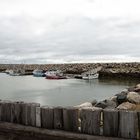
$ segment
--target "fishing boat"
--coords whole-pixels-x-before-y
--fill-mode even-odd
[[[7,73],[8,74],[11,76],[21,76],[25,74],[25,70],[19,69],[15,70],[11,69],[12,70],[8,70]]]
[[[6,69],[5,72],[7,74],[9,74],[10,70],[11,69]]]
[[[12,70],[11,71],[10,69],[8,74],[11,76],[20,76],[20,73],[16,71]]]
[[[67,77],[65,76],[61,76],[57,75],[55,76],[46,76],[46,79],[67,79]]]
[[[22,68],[21,65],[19,69],[19,67],[16,67],[16,65],[11,65],[13,66],[9,69],[6,69],[5,72],[6,73],[10,75],[11,76],[20,76],[25,75],[26,72],[25,71],[24,64]]]
[[[35,69],[33,72],[33,76],[40,77],[44,77],[45,75],[44,71],[39,69]]]
[[[82,79],[89,80],[94,79],[98,79],[99,75],[99,73],[98,72],[103,68],[100,66],[98,67],[97,67],[93,69],[88,70],[88,71],[81,74],[82,75]]]
[[[85,80],[98,79],[99,75],[98,73],[92,73],[94,74],[90,73],[85,75],[81,78]]]
[[[46,79],[67,79],[67,77],[63,75],[63,73],[59,70],[50,70],[45,73],[46,77]]]

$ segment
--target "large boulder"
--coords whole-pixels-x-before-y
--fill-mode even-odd
[[[126,93],[127,94],[128,93],[128,89],[123,89],[121,93]]]
[[[136,92],[140,93],[140,84],[137,84],[134,90]]]
[[[107,107],[106,103],[102,101],[101,101],[97,103],[96,102],[95,107],[98,107],[103,109]]]
[[[116,102],[117,104],[117,96],[113,96],[109,98],[110,100]]]
[[[117,107],[117,109],[122,110],[135,110],[136,109],[136,105],[128,102],[125,102],[121,104]]]
[[[140,93],[140,88],[135,88],[134,91]]]
[[[124,95],[127,95],[129,91],[126,89],[123,90],[119,93],[114,96]]]
[[[140,104],[136,104],[136,109],[134,110],[139,111],[140,111]]]
[[[97,103],[97,100],[95,98],[91,103],[93,106]]]
[[[127,92],[122,91],[121,93],[117,94],[116,93],[117,99],[117,103],[120,104],[127,101]]]
[[[127,96],[127,100],[132,103],[139,104],[140,104],[140,95],[136,92],[129,92]]]
[[[82,108],[89,107],[93,107],[92,104],[93,103],[87,102],[84,103],[76,106],[74,107]]]
[[[133,92],[134,91],[136,87],[129,87],[128,90],[129,92]]]
[[[101,101],[96,104],[95,103],[95,107],[104,108],[102,109],[107,108],[113,108],[117,107],[117,106],[116,102],[115,102],[111,100],[108,99],[106,100]]]
[[[137,83],[136,88],[140,88],[140,84],[138,84]]]

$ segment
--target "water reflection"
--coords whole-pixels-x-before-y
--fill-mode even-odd
[[[126,79],[116,78],[118,79],[114,78],[116,79],[110,78],[106,79],[99,79],[99,82],[102,83],[107,83],[111,85],[122,85],[133,86],[139,83],[140,81],[137,79],[132,79],[134,80],[130,79]]]

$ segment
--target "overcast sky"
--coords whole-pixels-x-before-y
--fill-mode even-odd
[[[131,61],[136,62],[140,62],[140,0],[0,0],[0,63],[63,63],[86,62],[129,62]]]

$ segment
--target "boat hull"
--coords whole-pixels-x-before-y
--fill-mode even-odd
[[[20,76],[20,74],[18,73],[9,73],[10,76]]]
[[[33,76],[38,77],[45,77],[45,74],[41,74],[37,73],[35,74],[33,74]]]
[[[93,75],[83,76],[82,79],[87,80],[98,79],[99,75],[100,74],[97,74]]]
[[[67,79],[67,77],[63,76],[46,76],[46,79],[57,79],[55,80],[63,79]]]

